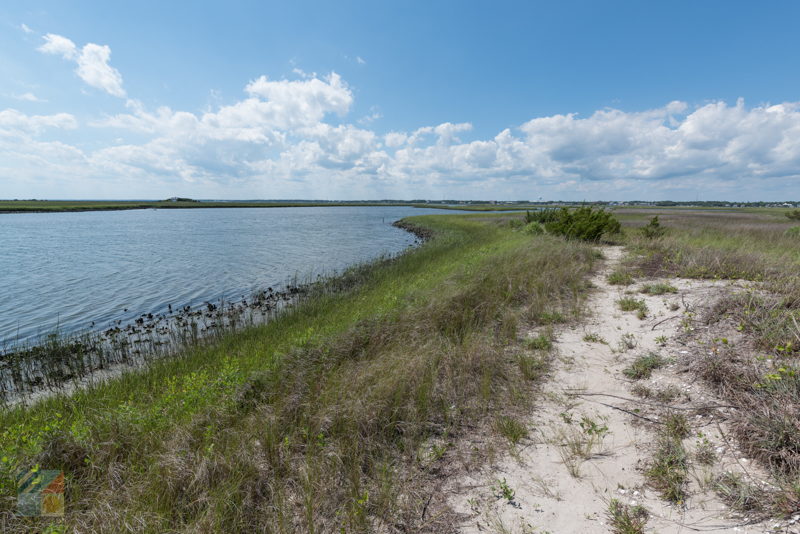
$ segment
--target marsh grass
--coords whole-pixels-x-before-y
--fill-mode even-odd
[[[66,471],[69,508],[64,524],[68,530],[99,532],[143,531],[200,532],[359,532],[447,527],[447,514],[424,515],[436,472],[447,456],[447,444],[471,429],[486,428],[514,443],[525,436],[517,414],[535,399],[533,384],[547,372],[548,348],[518,346],[518,325],[546,329],[546,325],[526,324],[544,312],[575,316],[595,257],[589,246],[541,235],[533,247],[530,236],[463,216],[422,217],[415,223],[438,232],[432,241],[392,262],[367,271],[363,283],[349,293],[324,295],[305,301],[267,325],[249,328],[70,395],[55,395],[33,405],[0,411],[0,527],[5,532],[26,532],[43,523],[13,516],[14,470],[30,464]],[[425,462],[419,461],[419,450],[427,447],[433,452]],[[509,350],[532,360],[509,357]]]

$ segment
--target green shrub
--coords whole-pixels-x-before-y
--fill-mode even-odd
[[[595,209],[587,206],[571,210],[564,208],[557,210],[546,210],[537,214],[547,221],[542,221],[547,232],[562,235],[570,239],[575,239],[587,241],[598,241],[603,234],[612,234],[619,233],[621,227],[619,221],[609,212],[601,208]]]
[[[526,211],[525,220],[526,223],[536,222],[543,224],[556,221],[558,218],[560,210],[555,208],[546,209],[535,211]]]
[[[796,209],[791,211],[785,213],[785,216],[791,220],[800,220],[800,209]]]
[[[666,232],[666,228],[659,223],[658,216],[654,216],[649,223],[640,229],[643,236],[648,239],[654,239],[662,237]]]
[[[541,235],[545,233],[545,228],[541,223],[533,221],[529,223],[524,226],[524,233],[531,235]]]

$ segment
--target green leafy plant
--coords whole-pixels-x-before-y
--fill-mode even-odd
[[[586,206],[570,210],[566,208],[544,210],[536,212],[527,212],[526,217],[526,223],[535,222],[543,224],[548,233],[562,235],[570,239],[575,239],[587,241],[597,241],[604,235],[619,233],[621,228],[619,221],[609,212],[601,208],[594,208]]]
[[[666,228],[661,225],[659,221],[658,216],[654,216],[647,225],[643,226],[640,230],[643,236],[648,239],[656,239],[662,237],[666,232]]]
[[[640,356],[634,360],[631,364],[623,370],[623,374],[627,377],[635,380],[648,378],[652,375],[652,371],[664,366],[667,361],[659,355],[654,353],[651,353],[646,355]]]
[[[607,513],[607,517],[613,534],[644,534],[645,528],[649,515],[646,509],[640,505],[631,506],[624,504],[617,499],[611,499]]]

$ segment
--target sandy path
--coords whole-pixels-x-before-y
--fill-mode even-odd
[[[639,354],[651,352],[678,359],[687,354],[687,347],[672,340],[689,324],[680,320],[688,305],[701,303],[720,291],[723,282],[672,279],[668,282],[679,289],[679,293],[660,296],[630,295],[645,300],[651,313],[642,321],[633,313],[621,313],[616,302],[627,291],[635,291],[642,283],[627,287],[609,285],[605,278],[624,254],[620,247],[604,247],[605,267],[592,279],[596,288],[587,302],[588,316],[584,324],[557,332],[558,361],[552,377],[544,388],[544,397],[528,422],[530,439],[479,472],[461,478],[449,489],[451,505],[465,518],[459,529],[464,533],[493,532],[611,533],[606,511],[611,497],[627,504],[643,504],[651,514],[645,531],[662,533],[705,532],[769,533],[769,524],[747,525],[747,518],[733,516],[709,488],[714,474],[746,464],[735,451],[726,447],[713,417],[690,416],[694,434],[683,442],[690,451],[698,440],[696,432],[703,431],[722,458],[711,468],[692,466],[690,496],[685,507],[672,506],[661,499],[657,492],[647,486],[643,469],[652,456],[656,426],[611,406],[634,411],[649,418],[658,418],[658,410],[612,396],[636,399],[630,390],[632,383],[621,372]],[[640,382],[654,388],[672,383],[683,391],[682,402],[710,402],[710,398],[688,373],[679,374],[678,365],[673,364]],[[595,442],[588,460],[577,459],[569,453],[568,443],[584,443],[594,435]],[[502,480],[515,493],[512,502],[502,496]],[[620,343],[624,336],[633,336],[635,348],[624,349]],[[607,343],[584,341],[586,334],[596,334]],[[582,392],[594,395],[575,396]]]

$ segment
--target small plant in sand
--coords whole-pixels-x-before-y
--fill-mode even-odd
[[[618,344],[618,348],[619,352],[625,352],[634,349],[638,345],[638,341],[632,333],[623,334]]]
[[[717,456],[712,443],[702,432],[700,432],[696,441],[694,456],[697,462],[702,465],[713,465],[717,458]]]
[[[666,363],[666,359],[655,353],[649,353],[646,355],[642,355],[638,357],[627,367],[623,370],[623,374],[627,377],[636,380],[648,378],[652,375],[653,370],[663,367]]]
[[[643,506],[639,505],[630,506],[623,503],[617,499],[610,499],[607,516],[613,534],[644,534],[645,530],[645,526],[649,518],[649,514]]]
[[[615,270],[609,274],[606,279],[608,283],[612,285],[631,285],[634,281],[633,276],[629,273],[625,271],[621,270]]]
[[[561,412],[561,417],[566,425],[558,430],[554,437],[554,441],[559,447],[559,453],[570,475],[576,478],[580,477],[580,466],[582,462],[600,453],[604,439],[610,432],[608,426],[583,414],[578,421],[568,412]]]
[[[512,417],[503,415],[498,418],[495,423],[495,428],[499,434],[506,438],[511,445],[515,446],[523,439],[528,437],[528,429],[524,424]]]
[[[492,490],[494,494],[497,498],[501,498],[505,499],[509,503],[513,503],[515,495],[515,491],[508,484],[505,478],[501,479],[503,480],[497,479],[497,486],[492,486]]]
[[[640,290],[641,293],[652,295],[661,295],[669,293],[677,293],[678,289],[670,284],[664,283],[658,283],[654,284],[650,284],[643,286]]]
[[[593,333],[586,333],[583,337],[583,341],[591,343],[596,343],[607,344],[607,342],[600,334],[591,332]]]
[[[644,319],[646,317],[649,310],[644,300],[638,299],[631,297],[624,297],[616,301],[620,309],[625,312],[635,311],[640,319]]]
[[[665,346],[666,345],[668,340],[666,336],[663,335],[655,337],[655,341],[656,343],[661,346]]]

